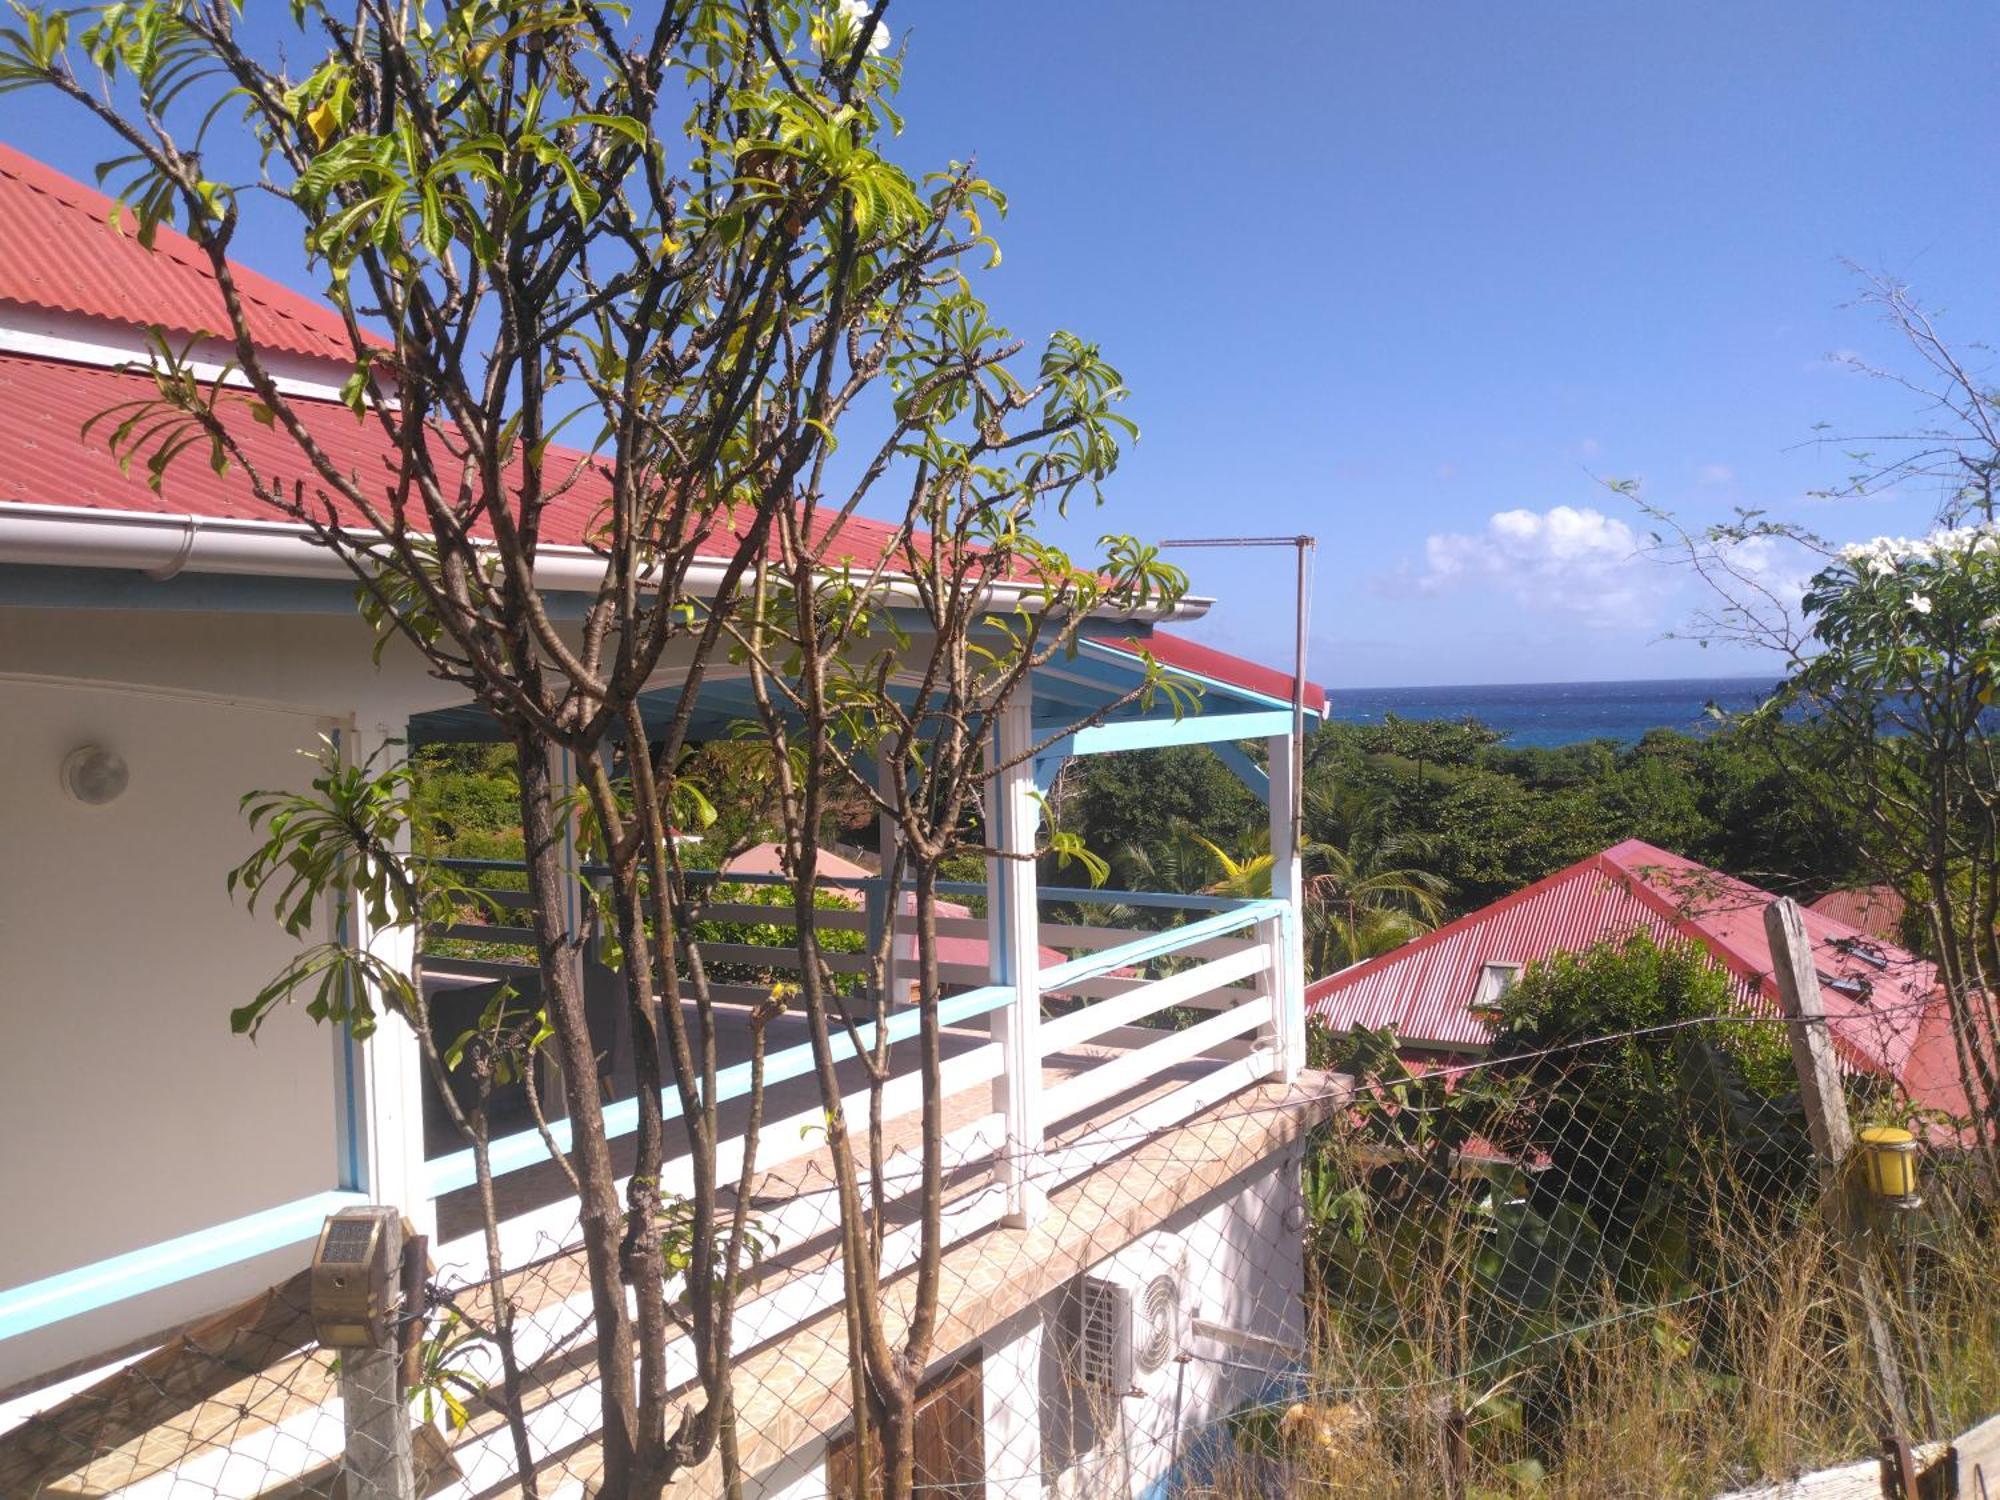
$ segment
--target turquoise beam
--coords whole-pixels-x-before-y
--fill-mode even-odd
[[[1268,771],[1243,750],[1239,742],[1215,742],[1209,748],[1237,778],[1255,795],[1268,806],[1270,799],[1270,783]]]
[[[316,1239],[326,1217],[342,1209],[367,1203],[366,1194],[348,1191],[329,1191],[0,1292],[0,1340],[4,1340],[237,1263]]]
[[[1081,755],[1267,738],[1291,733],[1291,713],[1289,709],[1219,714],[1190,714],[1178,719],[1116,720],[1080,729],[1051,745],[1043,754],[1063,753]],[[1060,732],[1062,724],[1037,725],[1037,738]]]

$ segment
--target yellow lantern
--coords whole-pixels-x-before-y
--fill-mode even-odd
[[[1875,1196],[1899,1207],[1913,1207],[1920,1201],[1917,1192],[1917,1143],[1911,1131],[1897,1127],[1877,1126],[1862,1130],[1859,1134],[1868,1186]]]

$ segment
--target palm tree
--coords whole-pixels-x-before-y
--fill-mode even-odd
[[[1274,860],[1268,849],[1269,833],[1265,830],[1250,841],[1252,847],[1239,862],[1213,842],[1198,834],[1192,835],[1194,841],[1204,849],[1222,873],[1220,878],[1202,887],[1202,893],[1245,899],[1268,898],[1272,895]]]
[[[1403,840],[1391,839],[1380,844],[1344,847],[1324,842],[1307,842],[1304,896],[1308,972],[1322,976],[1393,949],[1434,928],[1442,918],[1448,885],[1441,877],[1421,868],[1386,863],[1406,853]]]
[[[1423,868],[1386,863],[1407,851],[1405,841],[1393,839],[1377,844],[1358,839],[1346,846],[1308,839],[1302,851],[1306,958],[1309,974],[1323,975],[1393,949],[1433,928],[1442,919],[1447,883]],[[1247,849],[1238,857],[1198,834],[1191,836],[1208,854],[1221,875],[1201,888],[1203,893],[1244,899],[1267,898],[1273,893],[1274,860],[1268,849],[1268,830],[1246,838]]]

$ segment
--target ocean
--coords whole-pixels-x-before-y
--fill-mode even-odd
[[[1739,712],[1755,707],[1776,683],[1769,676],[1638,681],[1331,690],[1333,720],[1358,724],[1379,723],[1390,712],[1403,719],[1460,719],[1471,716],[1504,733],[1509,747],[1549,747],[1601,738],[1631,743],[1655,727],[1697,733],[1711,725],[1705,707],[1712,702],[1726,711]]]

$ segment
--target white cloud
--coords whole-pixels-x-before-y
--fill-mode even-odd
[[[1416,583],[1427,594],[1463,587],[1493,588],[1526,607],[1575,613],[1598,625],[1643,625],[1651,623],[1668,585],[1667,571],[1639,555],[1640,539],[1627,523],[1591,508],[1560,505],[1541,512],[1521,508],[1494,513],[1479,534],[1436,533],[1425,541],[1425,570]]]
[[[1701,466],[1697,473],[1697,479],[1700,484],[1713,487],[1726,486],[1734,482],[1735,476],[1733,469],[1728,464],[1712,463]]]

